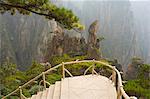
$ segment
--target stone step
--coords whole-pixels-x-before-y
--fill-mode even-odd
[[[68,81],[65,77],[65,79],[62,79],[61,82],[61,88],[60,99],[69,99],[65,97],[68,96]],[[66,89],[66,87],[67,87],[67,88]]]
[[[45,91],[44,89],[41,99],[47,99],[47,95],[49,90],[49,88],[45,88],[47,89]]]
[[[53,96],[55,85],[50,85],[49,90],[48,88],[47,99],[53,99]]]
[[[61,82],[59,81],[58,80],[55,84],[54,92],[53,97],[53,99],[60,99],[60,93],[61,89],[60,91],[61,86]]]
[[[111,81],[107,78],[103,76],[97,75],[87,75],[85,76],[79,76],[66,78],[61,81],[61,98],[59,99],[117,99],[116,92],[116,90]]]
[[[36,95],[32,95],[31,99],[36,99]]]
[[[41,91],[37,93],[36,98],[37,99],[41,99],[42,95],[43,92]]]
[[[42,92],[37,93],[37,95],[34,95],[30,98],[33,99],[117,99],[117,94],[116,89],[111,80],[110,80],[106,77],[99,75],[85,75],[87,76],[83,76],[69,77],[56,82],[55,85],[52,85],[48,88]]]

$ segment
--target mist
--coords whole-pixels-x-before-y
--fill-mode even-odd
[[[116,59],[126,68],[129,63],[133,57],[139,57],[143,59],[146,63],[150,63],[150,45],[149,47],[150,39],[150,27],[149,29],[150,23],[150,1],[145,1],[111,0],[60,0],[53,0],[51,1],[61,8],[63,6],[72,10],[79,18],[82,24],[85,25],[86,30],[81,33],[82,37],[87,39],[88,35],[87,31],[91,23],[96,20],[99,20],[100,28],[98,34],[97,32],[97,37],[101,37],[101,36],[105,38],[100,44],[101,49],[103,58]],[[3,31],[1,31],[1,35],[3,35],[1,42],[1,48],[3,49],[1,52],[1,61],[7,57],[11,57],[10,60],[20,65],[26,66],[31,64],[32,60],[37,60],[39,61],[43,59],[44,55],[45,50],[46,52],[48,40],[51,39],[50,28],[48,25],[48,21],[40,16],[36,15],[30,16],[23,16],[18,14],[14,16],[7,14],[0,15],[0,19],[3,24],[1,22],[0,24]],[[18,45],[15,44],[19,41]],[[6,47],[7,45],[7,49],[5,49]],[[5,35],[4,32],[2,32],[5,31]]]

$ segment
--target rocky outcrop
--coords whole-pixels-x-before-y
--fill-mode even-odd
[[[126,79],[131,80],[132,79],[136,79],[137,78],[140,67],[141,66],[142,66],[144,62],[142,62],[144,61],[139,58],[133,58],[132,61],[132,63],[128,65],[126,75]]]
[[[54,35],[52,39],[49,43],[48,46],[49,46],[47,51],[46,58],[45,58],[47,62],[52,56],[60,56],[64,54],[69,54],[70,56],[87,55],[88,55],[89,60],[90,59],[99,59],[100,57],[99,48],[98,44],[99,46],[99,39],[98,41],[97,36],[96,34],[98,30],[98,21],[94,21],[96,22],[93,22],[89,28],[89,35],[87,43],[85,39],[86,38],[84,38],[80,35],[82,34],[72,30],[66,30],[57,32],[53,32],[53,36]],[[56,28],[59,26],[56,26],[55,30],[57,30]],[[54,31],[53,29],[52,31]]]
[[[100,58],[99,45],[99,41],[97,37],[97,33],[99,30],[99,21],[97,20],[93,22],[90,26],[88,30],[89,34],[88,39],[88,48],[87,53],[89,58],[92,59],[99,59]]]
[[[89,47],[94,48],[96,45],[97,41],[97,37],[96,33],[98,32],[99,24],[98,25],[99,21],[97,20],[93,22],[90,26],[88,30],[89,34],[88,39],[88,43]]]
[[[86,53],[86,49],[87,45],[85,41],[85,39],[80,36],[80,37],[73,36],[69,36],[71,35],[67,33],[65,32],[71,32],[69,31],[64,32],[66,33],[62,32],[64,33],[53,33],[54,37],[53,35],[51,42],[50,40],[47,46],[48,46],[48,48],[45,60],[48,61],[48,59],[49,59],[53,56],[60,56],[64,54],[68,54],[73,56],[80,55],[84,55]],[[75,32],[73,32],[77,34],[79,33]]]

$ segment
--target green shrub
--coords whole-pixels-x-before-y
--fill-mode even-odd
[[[52,73],[54,74],[47,75],[47,79],[46,79],[50,84],[54,84],[56,81],[60,81],[62,77],[60,74]]]
[[[150,80],[149,76],[150,70],[150,65],[148,64],[144,64],[139,67],[137,79],[131,80],[130,80],[126,83],[124,87],[126,91],[127,92],[132,95],[136,95],[140,97],[145,97],[146,99],[150,99],[150,93],[149,95],[150,91]]]

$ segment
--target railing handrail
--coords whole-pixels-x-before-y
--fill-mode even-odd
[[[93,60],[80,60],[82,61],[77,61],[63,62],[45,71],[35,77],[27,82],[21,86],[19,86],[19,88],[18,88],[7,95],[2,98],[3,99],[4,99],[10,96],[18,91],[19,91],[20,88],[20,87],[23,88],[32,82],[36,80],[41,77],[42,77],[43,73],[46,74],[50,73],[49,72],[54,70],[62,66],[62,65],[66,65],[80,63],[88,63],[92,62],[101,64],[110,68],[116,72],[118,76],[118,83],[119,87],[118,85],[120,92],[121,90],[121,93],[125,99],[130,99],[130,98],[125,92],[122,85],[122,81],[121,76],[118,70],[114,67],[107,63],[101,61]]]
[[[118,84],[119,90],[117,91],[121,91],[121,93],[125,99],[130,99],[130,98],[126,93],[123,88],[122,81],[122,79],[119,71],[115,68],[114,68],[118,76]]]
[[[24,84],[20,87],[22,88],[23,88],[32,82],[36,80],[41,77],[42,77],[43,73],[42,71],[42,73],[38,75]],[[61,66],[61,64],[57,65],[51,68],[44,72],[46,74],[51,71],[56,69],[57,68]],[[18,88],[7,95],[2,98],[3,99],[4,99],[10,96],[18,91],[19,91],[20,88],[19,89],[20,85]]]

